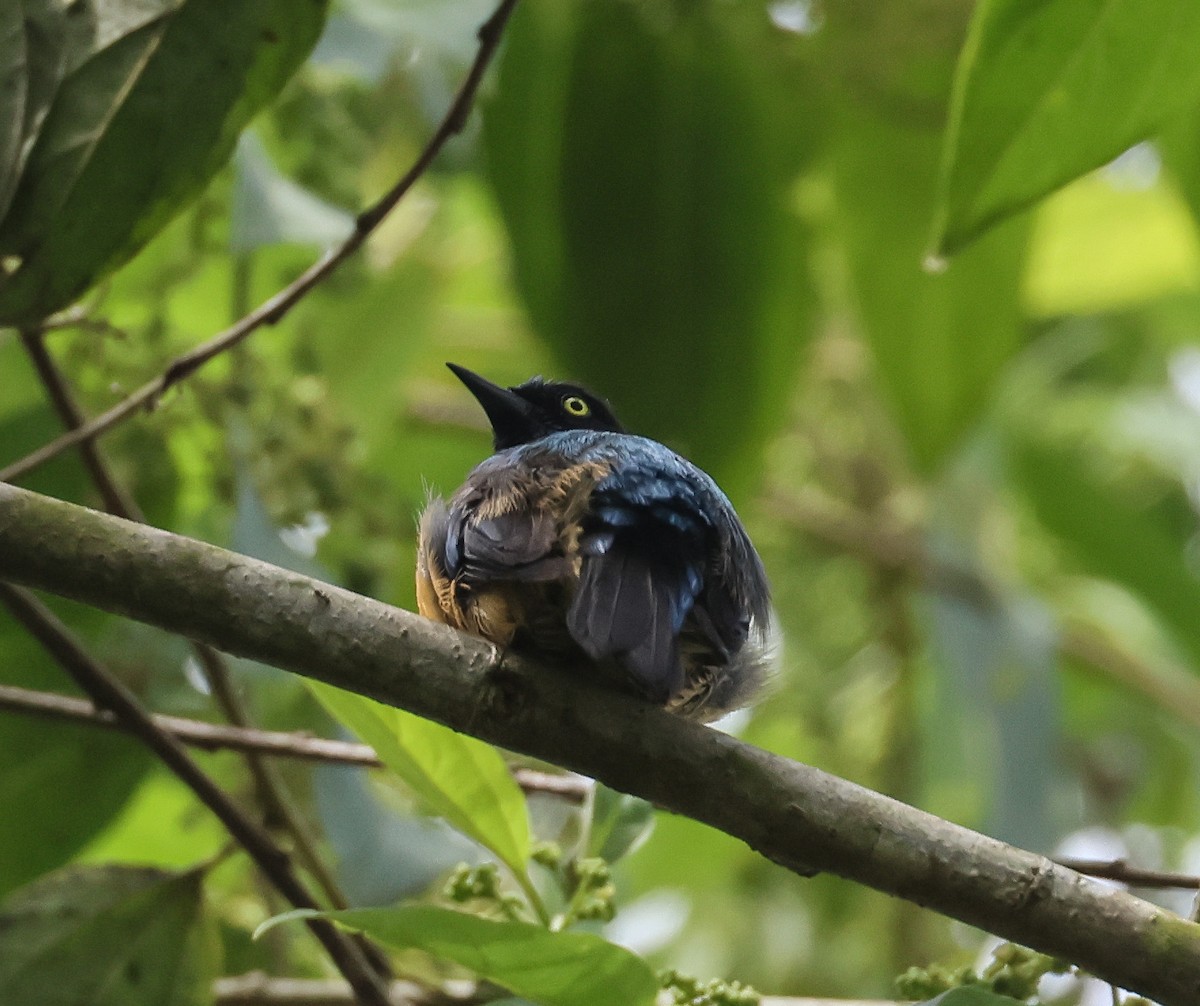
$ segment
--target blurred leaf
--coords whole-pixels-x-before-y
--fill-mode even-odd
[[[315,768],[312,784],[323,832],[336,855],[339,880],[353,907],[381,905],[424,893],[433,882],[461,863],[478,864],[486,853],[440,818],[432,818],[394,808],[395,796],[372,785],[369,772],[361,768],[327,765]]]
[[[1200,665],[1200,634],[1195,612],[1200,611],[1200,583],[1186,551],[1188,537],[1195,533],[1194,515],[1183,503],[1175,515],[1158,500],[1141,500],[1101,477],[1092,465],[1076,452],[1026,440],[1014,448],[1013,474],[1041,522],[1068,545],[1075,561],[1091,575],[1112,580],[1137,594],[1153,608],[1178,641],[1188,648],[1194,661]]]
[[[244,133],[238,144],[236,159],[237,170],[232,204],[230,246],[235,253],[245,253],[265,245],[289,243],[329,246],[347,237],[354,227],[353,215],[324,201],[278,172],[254,133]]]
[[[26,69],[29,56],[26,37],[23,4],[18,2],[0,6],[0,219],[7,211],[19,172],[20,156],[28,82]]]
[[[611,863],[634,851],[647,839],[654,828],[656,814],[653,805],[645,800],[615,791],[597,782],[594,788],[589,847],[583,854],[600,857]]]
[[[1188,205],[1195,221],[1200,222],[1200,102],[1194,107],[1166,124],[1157,138],[1155,146],[1161,153],[1164,164]]]
[[[313,57],[322,62],[351,67],[367,79],[376,79],[390,58],[428,59],[431,54],[464,62],[471,60],[477,46],[476,31],[495,7],[489,0],[412,0],[399,4],[386,0],[341,0],[338,12],[330,18],[330,28],[337,28],[321,41]]]
[[[496,92],[484,111],[487,165],[512,242],[516,282],[538,331],[573,375],[610,398],[631,429],[668,441],[731,484],[761,475],[757,446],[783,422],[785,399],[811,325],[803,231],[785,196],[797,166],[792,157],[798,125],[785,107],[768,42],[737,22],[736,10],[715,5],[640,5],[608,0],[574,6],[535,0],[515,13]]]
[[[198,805],[194,793],[169,772],[159,766],[149,772],[112,821],[80,854],[77,861],[98,864],[116,862],[130,862],[167,869],[182,869],[196,862],[216,856],[228,842],[228,834],[216,817]]]
[[[1044,317],[1097,313],[1134,307],[1175,291],[1200,289],[1200,244],[1186,205],[1174,190],[1162,183],[1147,185],[1120,175],[1118,165],[1081,179],[1045,200],[1038,209],[1025,274],[1022,299],[1029,312]]]
[[[0,805],[0,865],[0,896],[64,863],[118,815],[152,763],[149,754],[131,738],[87,726],[53,722],[6,713],[0,717]],[[38,689],[62,688],[63,676],[49,665],[41,649],[0,609],[0,668],[5,682]]]
[[[115,866],[67,868],[17,892],[0,905],[0,1000],[16,1004],[87,1004],[91,1006],[198,1006],[211,1000],[211,983],[217,974],[217,961],[201,922],[202,902],[201,871],[178,873]]]
[[[33,322],[69,304],[92,283],[127,260],[180,209],[198,193],[227,158],[241,129],[279,90],[314,45],[322,24],[327,0],[156,0],[151,4],[129,0],[93,2],[62,10],[58,27],[74,44],[66,71],[24,169],[7,218],[0,222],[0,253],[19,258],[19,267],[0,283],[0,322]]]
[[[982,415],[1005,365],[1023,344],[1025,336],[1018,298],[1027,234],[1024,224],[1006,227],[960,258],[944,273],[933,276],[921,268],[929,217],[932,212],[944,83],[949,80],[955,36],[952,29],[962,7],[929,1],[891,14],[884,9],[837,25],[829,57],[830,73],[844,72],[845,63],[883,46],[891,50],[889,61],[868,71],[874,75],[869,84],[845,88],[833,150],[839,226],[849,262],[857,313],[876,362],[875,372],[917,467],[927,474],[936,471]],[[935,20],[946,24],[931,35],[916,26]],[[891,32],[901,33],[893,45]]]
[[[524,797],[499,753],[489,745],[412,714],[315,681],[307,683],[328,711],[376,751],[387,767],[403,779],[430,812],[442,817],[455,828],[493,852],[518,877],[524,876],[530,849],[529,827]]]
[[[631,1006],[651,1006],[659,985],[652,970],[637,956],[594,935],[576,932],[553,932],[539,926],[511,921],[496,921],[432,906],[404,906],[390,909],[364,909],[324,913],[292,912],[273,918],[267,925],[320,914],[397,949],[419,948],[441,959],[453,961],[529,1000],[547,1006],[610,1006],[615,1003]]]
[[[937,663],[937,705],[923,744],[941,812],[959,819],[964,806],[945,797],[954,789],[978,794],[984,804],[978,819],[987,834],[1023,848],[1051,852],[1063,825],[1059,694],[1055,675],[1058,639],[1049,610],[1030,597],[999,597],[988,603],[944,594],[933,597],[930,608],[932,651]]]
[[[938,255],[954,254],[989,226],[1029,205],[1070,180],[1104,164],[1200,99],[1200,7],[1191,0],[1095,0],[1085,3],[1047,3],[1042,0],[984,0],[978,6],[957,72],[933,243]]]

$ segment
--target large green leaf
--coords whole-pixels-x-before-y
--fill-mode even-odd
[[[24,888],[0,904],[0,1001],[16,1004],[87,1004],[91,1006],[198,1006],[211,1000],[210,984],[217,972],[216,952],[202,922],[201,872],[178,873],[112,866],[67,868]]]
[[[402,710],[316,682],[307,682],[317,697],[338,720],[373,747],[386,765],[406,782],[429,811],[442,817],[453,826],[491,851],[520,878],[524,878],[530,849],[529,825],[524,797],[499,753],[488,744]]]
[[[326,202],[311,192],[279,173],[262,144],[251,131],[241,138],[236,157],[237,168],[231,212],[230,248],[237,254],[246,254],[264,246],[282,243],[295,243],[322,246],[332,245],[348,236],[355,224],[351,214]]]
[[[1200,667],[1200,633],[1196,616],[1200,609],[1200,583],[1187,556],[1187,543],[1194,531],[1193,514],[1182,499],[1149,500],[1105,479],[1090,462],[1075,452],[1030,441],[1021,444],[1014,453],[1014,474],[1042,523],[1067,543],[1076,562],[1090,574],[1118,582],[1148,603]]]
[[[960,4],[928,0],[908,7],[875,7],[831,12],[825,72],[843,75],[867,53],[888,50],[890,59],[864,69],[865,85],[853,70],[851,83],[837,91],[838,127],[831,143],[838,213],[836,222],[850,268],[854,310],[877,363],[876,375],[916,466],[928,473],[936,471],[978,420],[1003,369],[1025,339],[1018,299],[1028,228],[1017,224],[991,236],[939,275],[922,270],[939,150],[939,127],[952,69]],[[944,26],[936,33],[925,32],[924,25],[935,22]]]
[[[64,71],[22,170],[9,215],[0,222],[0,251],[17,264],[0,283],[0,323],[32,322],[66,305],[98,279],[124,262],[184,205],[197,194],[227,158],[241,129],[278,91],[311,49],[323,23],[328,0],[92,0],[60,11],[50,28],[67,39]]]
[[[1145,139],[1200,98],[1200,6],[1192,0],[1086,0],[1074,3],[1039,0],[981,0],[959,66],[949,127],[934,242],[938,254],[953,254],[989,226],[1027,206],[1068,181],[1102,165],[1139,140]]]
[[[148,753],[132,738],[82,725],[58,723],[6,713],[0,715],[0,830],[0,896],[54,868],[63,865],[118,814],[152,763]],[[32,688],[53,689],[62,687],[63,674],[50,666],[40,648],[0,608],[0,681]]]
[[[761,474],[756,447],[782,422],[798,356],[811,327],[802,227],[787,197],[799,145],[789,139],[809,129],[783,106],[784,78],[768,39],[744,28],[733,6],[637,4],[608,0],[576,5],[533,0],[515,14],[495,94],[486,108],[484,135],[489,172],[512,243],[517,283],[535,326],[570,373],[610,397],[631,428],[677,445],[728,482]]]
[[[575,932],[556,932],[526,923],[492,920],[433,906],[403,906],[384,909],[361,909],[321,914],[390,946],[404,949],[417,948],[443,959],[453,961],[531,1001],[546,1006],[650,1006],[659,987],[652,970],[638,956],[595,935]],[[277,917],[270,924],[294,918],[312,917],[315,913],[301,911]]]
[[[967,809],[958,800],[968,792],[982,803],[972,821],[989,835],[1021,847],[1049,853],[1070,819],[1062,801],[1060,702],[1056,665],[1058,639],[1050,612],[1034,598],[999,595],[985,602],[947,594],[934,595],[928,602],[931,653],[938,673],[927,688],[933,698],[923,749],[932,799],[941,803],[936,812],[950,812],[959,820]]]

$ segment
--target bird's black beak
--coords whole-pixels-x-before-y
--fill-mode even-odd
[[[511,390],[497,385],[461,366],[447,362],[447,367],[465,384],[483,408],[493,429],[495,450],[500,450],[520,444],[536,438],[540,431],[540,425],[532,404]]]

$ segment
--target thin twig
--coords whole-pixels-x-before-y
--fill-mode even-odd
[[[213,983],[213,1006],[353,1006],[353,992],[345,982],[334,979],[299,979],[275,977],[258,971],[245,974],[220,978]],[[388,987],[391,1006],[464,1006],[482,1001],[478,984],[471,981],[448,982],[442,989],[428,989],[409,981],[395,981]]]
[[[258,802],[268,822],[281,829],[290,837],[296,856],[315,880],[331,907],[348,908],[348,902],[331,872],[317,852],[316,841],[303,818],[287,794],[281,780],[255,751],[245,751],[245,760]],[[65,378],[46,348],[42,330],[20,331],[21,340],[55,408],[68,429],[77,429],[84,424],[85,418],[72,393]],[[129,520],[146,523],[145,515],[135,498],[115,479],[98,443],[86,441],[79,445],[82,460],[108,511]],[[217,651],[202,643],[192,642],[191,646],[206,678],[213,696],[225,717],[237,727],[251,728],[253,724],[234,688],[231,675],[224,659]],[[363,937],[355,937],[379,974],[390,976],[390,968],[385,954]]]
[[[96,317],[80,306],[74,306],[44,320],[37,326],[41,332],[51,332],[72,329],[76,329],[102,335],[110,335],[122,340],[127,340],[129,336],[125,330],[103,318]]]
[[[478,30],[479,46],[474,60],[448,112],[413,165],[384,196],[357,217],[353,232],[339,245],[329,250],[298,278],[233,325],[169,363],[163,372],[121,401],[77,429],[63,435],[0,470],[0,482],[12,482],[71,447],[103,434],[142,408],[152,408],[169,388],[184,380],[215,357],[241,342],[259,327],[277,324],[301,299],[355,252],[424,174],[448,140],[463,130],[482,78],[498,48],[504,27],[518,0],[502,0],[492,15]]]
[[[61,372],[55,364],[44,343],[45,325],[36,329],[19,331],[21,341],[54,407],[68,430],[76,430],[86,424],[86,417],[76,402]],[[129,519],[144,522],[144,515],[131,495],[120,486],[112,476],[98,444],[86,440],[79,445],[82,461],[108,512]]]
[[[1181,873],[1138,868],[1123,860],[1096,860],[1065,858],[1056,858],[1056,862],[1079,873],[1096,878],[1122,882],[1136,888],[1174,888],[1186,890],[1200,890],[1200,877]]]
[[[1175,717],[1200,727],[1200,684],[1194,673],[1168,663],[1153,667],[1138,655],[1117,643],[1108,629],[1076,617],[1068,618],[1062,633],[1060,648],[1062,652],[1113,681],[1146,698]]]
[[[152,714],[155,725],[184,743],[205,750],[253,751],[262,754],[316,762],[378,768],[383,764],[369,745],[316,737],[303,733],[273,731],[216,724],[180,717]],[[0,709],[65,720],[102,728],[128,730],[127,726],[108,710],[99,709],[90,701],[65,695],[0,684]],[[580,776],[518,768],[512,773],[524,792],[556,796],[572,802],[582,802],[590,786],[589,781]]]
[[[243,813],[219,786],[209,778],[174,737],[159,728],[132,693],[102,665],[92,658],[57,617],[28,591],[0,582],[0,601],[68,673],[97,706],[110,710],[214,813],[281,894],[296,908],[321,908],[296,875],[289,860],[261,827]],[[357,944],[324,919],[309,919],[308,926],[355,991],[362,1006],[388,1006],[387,992]]]

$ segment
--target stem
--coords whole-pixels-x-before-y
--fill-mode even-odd
[[[292,733],[214,724],[185,718],[155,714],[151,717],[157,726],[186,744],[205,750],[253,751],[260,754],[327,763],[379,768],[382,763],[372,748],[363,744],[313,737],[304,733]],[[54,692],[46,692],[0,684],[0,709],[67,720],[107,729],[128,730],[128,726],[107,710],[98,709],[91,702]],[[514,770],[514,777],[524,792],[546,794],[580,804],[591,790],[590,782],[578,776],[519,768]]]
[[[110,710],[215,814],[282,895],[296,908],[321,908],[295,875],[287,858],[264,830],[242,813],[233,801],[199,767],[176,739],[158,727],[129,690],[102,665],[93,659],[51,611],[25,590],[0,582],[0,601],[62,666],[97,705]],[[387,993],[357,945],[329,923],[319,919],[309,919],[309,928],[324,946],[335,964],[354,988],[363,1006],[388,1006]]]

